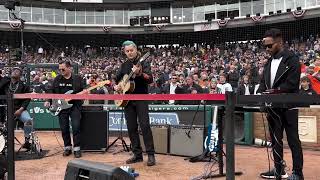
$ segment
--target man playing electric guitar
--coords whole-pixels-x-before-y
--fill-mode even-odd
[[[80,124],[81,114],[82,100],[72,100],[68,103],[73,104],[71,108],[67,109],[61,110],[58,116],[59,118],[59,123],[64,143],[64,149],[63,156],[68,156],[72,154],[72,147],[70,133],[69,118],[70,116],[72,124],[73,142],[74,144],[73,149],[75,158],[81,158],[80,143]],[[71,62],[66,61],[59,63],[59,70],[60,74],[55,78],[53,82],[53,86],[49,89],[49,93],[63,94],[71,90],[73,91],[73,94],[83,91],[84,84],[82,78],[78,75],[72,74]],[[46,107],[50,107],[51,101],[47,100],[44,105]]]
[[[153,138],[150,126],[148,108],[148,101],[129,101],[124,110],[127,123],[129,137],[132,145],[132,149],[134,156],[126,161],[127,164],[130,164],[143,161],[142,150],[139,138],[137,118],[138,118],[140,127],[142,131],[143,138],[146,149],[146,153],[148,154],[148,158],[147,165],[151,166],[155,165],[154,147]],[[140,52],[137,51],[137,47],[135,43],[131,41],[126,41],[123,43],[124,51],[128,59],[121,65],[120,69],[117,74],[116,82],[119,83],[125,74],[130,74],[132,70],[135,74],[130,78],[135,84],[132,94],[148,94],[148,86],[153,80],[149,63],[145,61],[138,63],[141,56]],[[123,91],[119,84],[114,86],[115,91]]]

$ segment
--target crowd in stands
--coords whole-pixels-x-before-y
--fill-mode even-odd
[[[179,93],[225,93],[225,91],[235,91],[241,94],[255,94],[259,84],[260,76],[263,71],[264,64],[268,61],[269,56],[262,45],[261,41],[252,41],[248,42],[240,42],[226,43],[214,46],[206,45],[195,47],[189,47],[183,46],[177,47],[169,46],[154,48],[156,47],[140,47],[140,51],[143,53],[147,51],[151,51],[151,56],[148,60],[152,68],[154,83],[150,84],[149,93],[154,94],[166,93],[170,94]],[[62,60],[68,60],[79,65],[79,72],[86,82],[88,86],[96,83],[97,81],[109,79],[114,83],[115,75],[121,64],[125,59],[121,49],[116,47],[91,47],[88,45],[82,48],[69,47],[61,48],[47,48],[39,47],[33,48],[26,46],[23,58],[24,62],[37,64],[42,63],[57,63]],[[309,94],[316,93],[320,94],[320,37],[316,36],[311,36],[306,40],[301,39],[289,42],[285,42],[285,46],[299,57],[302,71],[301,80],[301,92]],[[56,75],[56,72],[48,69],[36,69],[31,72],[31,79],[35,92],[45,92],[47,87]],[[8,63],[9,56],[8,49],[5,45],[1,45],[0,52],[0,63],[3,65]],[[112,87],[108,86],[98,90],[92,93],[112,93]],[[181,102],[168,101],[169,104],[178,103],[183,103]],[[4,76],[7,71],[3,71]]]

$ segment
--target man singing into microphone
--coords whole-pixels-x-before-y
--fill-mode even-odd
[[[132,149],[134,156],[126,161],[127,164],[137,163],[143,161],[142,150],[139,138],[138,129],[138,125],[137,120],[139,121],[139,125],[141,129],[144,142],[148,156],[147,166],[154,166],[156,162],[154,154],[155,153],[154,148],[153,138],[150,126],[149,118],[148,105],[148,101],[135,101],[131,100],[124,109],[128,130],[129,137],[132,145]],[[139,65],[137,64],[141,56],[141,53],[137,51],[137,47],[135,43],[131,41],[125,41],[123,44],[124,52],[127,58],[125,62],[121,65],[120,69],[117,74],[116,81],[118,84],[125,74],[129,74],[132,70],[135,74],[131,80],[133,80],[135,84],[135,88],[132,94],[148,94],[148,84],[153,83],[153,78],[151,72],[151,68],[149,64],[144,61]],[[114,86],[115,91],[120,91],[121,87],[118,85]]]
[[[298,133],[298,109],[266,107],[267,117],[272,144],[275,169],[261,174],[259,175],[264,178],[281,180],[279,179],[287,177],[285,170],[284,172],[285,164],[283,157],[283,132],[285,129],[286,132],[288,143],[292,153],[293,167],[293,173],[287,178],[290,180],[303,180],[304,178],[302,170],[303,168],[303,155]],[[272,56],[265,65],[258,92],[263,93],[299,93],[300,72],[300,64],[298,59],[295,55],[284,48],[281,30],[277,29],[270,29],[265,34],[263,42],[267,50]]]

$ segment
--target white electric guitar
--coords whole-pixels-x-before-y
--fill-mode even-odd
[[[60,111],[62,110],[71,108],[73,105],[74,104],[69,104],[70,99],[54,99],[52,100],[52,104],[49,108],[50,112],[55,116],[59,115]],[[97,83],[97,85],[95,85],[76,94],[83,94],[99,87],[101,87],[107,84],[108,84],[112,83],[108,80],[104,81],[102,81]],[[74,92],[71,90],[65,93],[66,94],[71,94]]]
[[[210,152],[217,152],[218,150],[218,144],[219,138],[218,136],[219,132],[218,134],[217,120],[218,106],[214,106],[214,110],[213,119],[211,125],[208,126],[208,134],[206,138],[205,139],[204,145],[205,149],[209,151]]]

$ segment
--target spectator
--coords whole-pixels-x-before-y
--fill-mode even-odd
[[[238,87],[239,75],[239,74],[236,70],[234,65],[230,65],[230,69],[227,76],[227,81],[232,87],[233,91],[235,91],[235,93]]]
[[[250,81],[249,83],[249,78],[246,74],[245,76],[243,76],[242,80],[238,89],[237,92],[240,95],[253,95],[254,93],[255,87]]]
[[[309,78],[306,76],[305,76],[300,79],[300,83],[301,87],[299,93],[302,94],[313,95],[318,94],[312,89]]]
[[[203,92],[202,89],[198,84],[194,83],[193,78],[192,76],[188,76],[186,79],[186,82],[183,84],[178,84],[175,91],[176,94],[198,94]],[[176,101],[175,104],[198,104],[201,102],[197,101]]]
[[[165,85],[162,90],[163,93],[166,94],[175,94],[175,91],[178,85],[177,81],[178,79],[177,75],[176,74],[172,74],[170,79],[170,83]],[[169,104],[173,104],[176,102],[173,100],[169,100],[168,102]]]
[[[217,87],[217,81],[214,79],[213,79],[210,84],[210,86],[209,93],[212,94],[218,94],[222,91]]]
[[[225,94],[225,92],[233,92],[232,86],[228,83],[226,81],[226,75],[224,74],[220,74],[219,79],[219,84],[217,84],[217,86],[220,90],[220,91],[221,94]]]
[[[97,84],[100,80],[99,78],[98,80],[98,75],[93,75],[90,79],[89,85],[90,87],[94,86],[98,85]],[[90,91],[90,94],[105,94],[105,91],[103,87],[98,87]],[[89,104],[105,104],[105,101],[103,100],[89,100]]]
[[[308,78],[309,78],[311,85],[312,89],[315,91],[316,91],[317,94],[320,94],[320,79],[319,74],[320,76],[319,72],[314,72],[314,66],[309,66],[307,69],[306,73]]]

